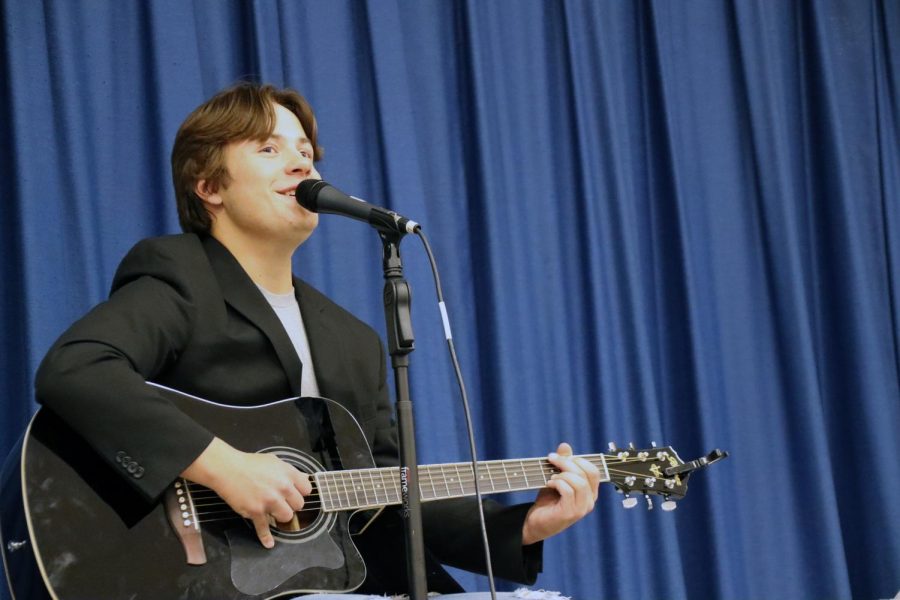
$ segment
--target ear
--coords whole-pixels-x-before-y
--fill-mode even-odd
[[[197,182],[194,190],[196,195],[210,208],[222,205],[222,199],[218,192],[218,186],[213,185],[209,181],[204,179]]]

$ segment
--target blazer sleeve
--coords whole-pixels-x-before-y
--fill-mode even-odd
[[[423,527],[429,549],[442,563],[472,572],[485,573],[486,569],[477,504],[474,498],[461,499],[423,504]],[[522,527],[531,503],[507,506],[487,498],[484,502],[485,523],[491,552],[492,567],[495,576],[511,581],[532,585],[542,570],[543,541],[527,546],[522,545]]]
[[[182,413],[145,381],[152,379],[176,358],[189,339],[196,316],[196,309],[190,285],[190,263],[175,248],[143,241],[126,256],[118,270],[110,297],[69,328],[52,347],[39,367],[36,378],[36,400],[60,416],[107,462],[149,500],[155,499],[211,442],[213,435]]]
[[[423,528],[428,548],[441,563],[477,573],[486,573],[479,515],[474,497],[423,504]],[[543,542],[522,546],[522,527],[531,503],[507,506],[489,499],[484,502],[485,521],[491,553],[494,575],[508,580],[532,585],[542,569]],[[376,399],[376,431],[372,448],[376,463],[380,466],[398,466],[398,440],[396,424],[391,417],[393,408],[388,396],[385,353],[379,341],[381,369],[381,381],[377,391],[372,397]]]

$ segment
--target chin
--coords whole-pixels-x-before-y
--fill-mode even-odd
[[[318,223],[318,215],[314,215],[314,219],[307,219],[297,225],[296,231],[298,236],[298,244],[302,244],[312,235],[316,228]]]

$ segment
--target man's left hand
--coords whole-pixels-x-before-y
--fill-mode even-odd
[[[553,465],[560,469],[560,473],[552,476],[546,487],[540,491],[523,524],[523,545],[532,544],[563,531],[592,511],[597,498],[601,472],[595,466],[583,458],[573,457],[572,447],[562,442],[555,453],[551,453],[548,458]]]

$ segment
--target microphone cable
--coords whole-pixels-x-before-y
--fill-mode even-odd
[[[414,232],[423,243],[430,265],[433,277],[447,345],[459,389],[465,417],[472,466],[476,500],[479,516],[489,587],[492,600],[496,600],[496,592],[492,567],[490,550],[484,515],[482,494],[479,486],[478,465],[474,432],[466,388],[453,341],[437,265],[431,247],[421,227],[416,226]]]

